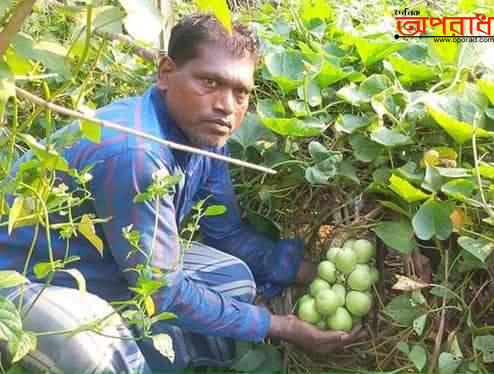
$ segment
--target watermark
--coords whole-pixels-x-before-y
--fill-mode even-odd
[[[451,42],[455,43],[466,42],[494,42],[494,17],[488,17],[483,14],[477,13],[473,16],[443,17],[422,17],[419,10],[412,10],[405,8],[402,10],[395,10],[394,15],[397,32],[394,39],[407,38],[432,38],[438,42]],[[428,31],[432,32],[440,30],[440,35],[430,35]]]

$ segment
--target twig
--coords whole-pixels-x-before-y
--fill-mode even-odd
[[[36,0],[23,0],[16,5],[8,22],[0,34],[0,58],[5,53],[8,48],[11,39],[20,29],[26,17],[30,14]]]
[[[445,292],[443,296],[441,313],[439,326],[435,341],[434,348],[429,364],[428,370],[428,374],[433,374],[437,363],[440,352],[445,326],[446,314],[447,292]],[[445,271],[444,280],[444,284],[448,285],[449,265],[449,256],[450,246],[444,251],[444,267]],[[441,249],[440,243],[436,240],[436,244],[439,249]]]
[[[131,52],[141,57],[145,60],[155,63],[158,59],[158,52],[153,49],[148,49],[138,45],[132,38],[126,35],[107,32],[102,31],[98,30],[95,30],[94,33],[99,36],[105,39],[110,40],[117,40],[122,42],[131,49]]]
[[[89,121],[102,127],[116,130],[127,134],[131,134],[141,138],[147,139],[170,148],[197,154],[216,159],[240,166],[249,168],[271,174],[277,174],[275,170],[233,158],[185,145],[176,143],[153,136],[140,131],[128,128],[111,122],[86,115],[81,113],[46,101],[16,86],[16,92],[18,95],[35,103],[58,113],[79,119]]]

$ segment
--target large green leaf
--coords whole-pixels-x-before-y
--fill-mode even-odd
[[[494,80],[480,79],[477,82],[477,83],[482,92],[487,96],[491,104],[494,104]]]
[[[473,340],[473,344],[474,348],[483,353],[483,361],[486,363],[490,363],[494,362],[494,335],[485,335],[483,336],[476,336]]]
[[[301,7],[300,12],[300,16],[303,22],[308,26],[313,22],[311,21],[318,19],[322,20],[326,20],[330,18],[332,14],[332,9],[328,2],[324,0],[304,0]]]
[[[276,133],[284,136],[309,137],[319,135],[327,126],[321,121],[315,118],[302,120],[295,118],[272,118],[260,117],[263,124]]]
[[[475,184],[471,180],[465,179],[455,179],[441,186],[441,191],[455,199],[463,201],[468,197],[471,197],[472,193],[475,189]]]
[[[456,63],[460,48],[458,43],[443,43],[435,42],[433,38],[427,39],[429,55],[443,66],[448,65],[453,65]],[[441,32],[434,32],[436,33],[433,35],[442,36]],[[447,45],[447,47],[444,46]]]
[[[319,106],[322,102],[321,90],[318,85],[314,80],[309,80],[311,81],[306,81],[302,86],[297,87],[297,93],[299,98],[306,101],[308,105],[312,107]]]
[[[414,186],[406,180],[398,176],[393,174],[389,179],[390,185],[390,189],[401,197],[409,203],[420,201],[426,199],[430,196]]]
[[[354,38],[354,42],[358,53],[364,65],[367,66],[379,61],[385,58],[389,55],[399,50],[404,47],[408,43],[399,42],[392,40],[387,40],[364,38]]]
[[[324,60],[323,64],[322,64],[320,72],[315,77],[316,81],[321,88],[327,87],[349,76],[350,72],[332,64],[328,60]]]
[[[48,168],[51,168],[55,170],[65,171],[65,172],[69,170],[69,166],[67,161],[56,151],[52,148],[48,148],[44,145],[38,142],[34,137],[29,134],[22,134],[22,139],[26,142],[33,152],[36,157]]]
[[[270,53],[265,58],[265,65],[270,75],[270,79],[276,82],[285,93],[287,93],[295,89],[302,84],[305,70],[305,66],[300,52],[294,51],[285,51],[283,52]]]
[[[310,167],[305,170],[305,177],[308,182],[312,184],[322,184],[326,182],[337,175],[339,163],[342,161],[342,154],[339,152],[328,150],[320,143],[312,140],[308,147],[309,152],[315,163],[315,165]]]
[[[494,179],[494,166],[485,162],[482,162],[481,160],[478,170],[481,176],[490,179]],[[477,169],[472,169],[473,172],[477,171],[475,170]]]
[[[5,109],[5,105],[7,101],[10,97],[15,96],[15,82],[14,77],[8,65],[4,62],[0,60],[0,119],[3,118],[3,114]]]
[[[385,127],[380,127],[372,132],[370,135],[371,140],[375,142],[383,145],[386,147],[391,147],[402,146],[408,144],[413,143],[409,137],[389,129]]]
[[[360,133],[355,133],[350,135],[349,141],[354,151],[354,156],[359,160],[365,162],[371,162],[381,155],[384,149],[383,146],[368,139],[367,137]]]
[[[9,350],[12,355],[12,363],[15,363],[19,361],[27,354],[31,351],[35,351],[37,344],[37,339],[35,335],[31,332],[27,331],[23,331],[13,339],[8,342],[8,346]]]
[[[343,114],[338,117],[335,123],[336,129],[349,134],[353,133],[355,130],[366,127],[370,124],[369,118],[362,116],[350,114]]]
[[[458,238],[458,244],[466,251],[478,259],[483,263],[485,263],[487,259],[491,254],[494,250],[494,241],[490,241],[482,238],[474,239],[470,237],[466,236],[462,236]]]
[[[232,24],[231,17],[227,2],[226,0],[197,0],[197,3],[200,9],[205,12],[211,11],[218,20],[220,21],[227,31],[231,32],[232,28]]]
[[[413,218],[412,222],[416,236],[423,240],[429,240],[434,237],[440,240],[445,240],[452,234],[452,224],[450,216],[452,212],[451,204],[439,202],[432,198],[422,204],[422,205]]]
[[[474,131],[473,125],[477,112],[476,106],[465,101],[459,98],[436,97],[427,101],[426,105],[427,111],[432,117],[458,144],[462,144],[472,139]],[[487,131],[480,127],[480,122],[475,132],[477,137],[487,137],[491,136]]]
[[[126,16],[124,20],[125,28],[132,37],[138,40],[152,45],[158,48],[159,44],[159,36],[162,30],[163,24],[162,17],[158,8],[154,4],[153,2],[145,0],[119,0],[120,3],[126,11]]]
[[[385,307],[384,312],[388,315],[395,321],[401,324],[411,326],[414,320],[422,314],[422,312],[418,306],[412,303],[410,295],[404,294],[393,298]]]
[[[407,85],[416,82],[420,81],[429,80],[435,76],[434,70],[430,67],[422,63],[415,61],[412,62],[404,58],[397,54],[388,57],[388,60],[396,71],[400,73],[399,79],[402,83]]]
[[[388,246],[402,253],[410,253],[417,245],[415,239],[412,225],[406,220],[402,220],[397,222],[393,221],[386,221],[381,223],[372,229],[381,240]]]
[[[359,87],[352,83],[339,89],[335,95],[353,105],[358,106],[371,102],[372,97],[391,87],[392,83],[387,76],[379,74],[374,74],[362,81]]]
[[[19,338],[22,332],[22,322],[20,316],[13,303],[8,299],[0,295],[0,341],[10,341]]]
[[[409,356],[410,360],[415,366],[420,373],[424,367],[426,363],[427,358],[427,354],[425,350],[422,346],[418,344],[413,346],[410,352]]]
[[[265,141],[272,142],[276,141],[274,134],[267,129],[261,122],[259,116],[251,113],[248,113],[245,117],[240,128],[236,130],[230,139],[235,142],[241,145],[244,150],[250,147],[254,147],[261,141]]]
[[[66,78],[70,77],[71,73],[66,63],[67,49],[61,45],[53,41],[46,41],[42,40],[38,41],[34,41],[23,35],[17,34],[12,39],[12,44],[16,53],[23,59],[39,61],[51,71],[59,74]]]
[[[451,374],[456,373],[456,371],[463,361],[461,357],[458,357],[448,352],[443,352],[439,355],[438,364],[438,374]],[[438,43],[436,44],[440,44],[442,43]]]

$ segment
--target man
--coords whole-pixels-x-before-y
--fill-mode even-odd
[[[347,344],[363,336],[360,327],[349,333],[322,331],[292,316],[274,316],[265,308],[251,304],[257,291],[269,298],[278,294],[292,282],[306,286],[315,276],[315,266],[303,258],[301,240],[272,241],[243,223],[238,210],[227,164],[198,155],[161,147],[139,138],[105,129],[100,144],[81,141],[63,153],[71,167],[79,169],[94,164],[89,186],[93,199],[73,213],[74,218],[88,213],[113,219],[97,228],[97,234],[104,239],[103,257],[80,235],[71,241],[70,254],[81,257],[74,265],[85,277],[90,294],[83,305],[73,280],[70,274],[57,272],[51,283],[58,287],[48,287],[39,298],[25,320],[25,327],[34,331],[70,330],[91,316],[102,316],[112,310],[106,301],[121,301],[132,297],[129,288],[136,285],[136,272],[126,270],[140,265],[152,269],[159,269],[164,276],[154,271],[153,277],[167,280],[168,285],[153,296],[157,314],[166,311],[176,314],[177,318],[155,324],[152,333],[172,336],[175,359],[172,363],[155,349],[150,339],[138,340],[139,347],[129,338],[130,332],[120,323],[112,333],[82,333],[68,336],[57,334],[40,337],[38,349],[26,359],[30,365],[64,371],[165,371],[200,365],[229,366],[234,358],[234,340],[260,341],[268,337],[283,339],[316,352],[325,352]],[[247,109],[257,60],[257,42],[244,27],[236,25],[230,36],[212,15],[194,15],[182,19],[172,30],[167,57],[160,61],[157,84],[141,97],[118,101],[98,111],[98,117],[176,142],[227,154],[226,141],[241,124]],[[194,203],[207,197],[207,204],[223,204],[227,209],[224,215],[202,218],[200,224],[203,244],[195,243],[182,257],[178,226],[190,212]],[[0,237],[4,255],[0,263],[2,269],[22,269],[32,237],[32,228],[16,229],[10,237],[2,230]],[[157,174],[182,176],[172,193],[161,197],[158,205],[151,201],[134,204],[133,199],[155,181]],[[30,265],[47,260],[47,236],[40,230]],[[134,251],[122,235],[122,229],[130,225],[140,233],[140,251]],[[56,259],[64,258],[66,249],[65,241],[53,233],[50,243]],[[41,286],[33,284],[23,297],[26,305],[35,298]],[[73,189],[74,183],[68,178],[62,176],[64,182]],[[9,293],[12,299],[18,295],[18,290]],[[29,278],[37,281],[30,267]],[[107,335],[119,336],[124,339],[110,339]]]

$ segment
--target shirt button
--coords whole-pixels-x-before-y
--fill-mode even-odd
[[[269,282],[267,282],[265,286],[267,287],[265,288],[270,288],[271,287],[271,283]]]
[[[264,290],[264,287],[262,286],[261,287],[260,286],[258,290],[261,294]]]

